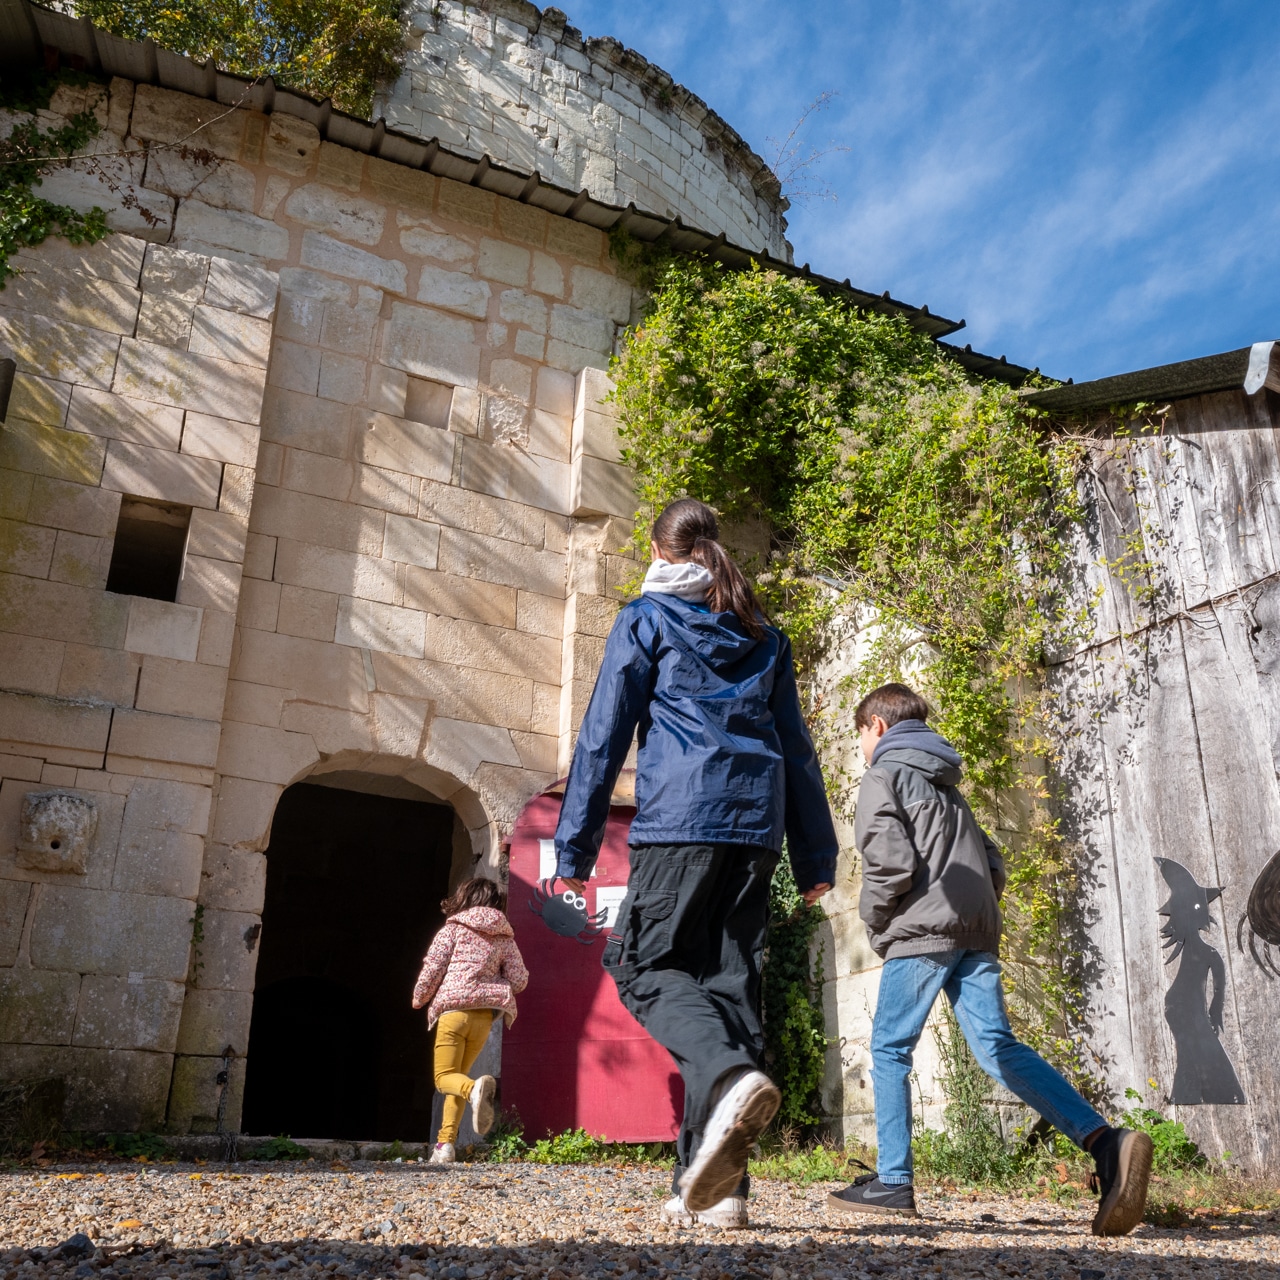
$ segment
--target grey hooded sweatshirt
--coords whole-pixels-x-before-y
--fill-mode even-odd
[[[957,786],[962,776],[960,757],[948,743],[919,720],[906,720],[891,727],[881,739],[860,784],[855,815],[855,840],[863,862],[859,911],[874,950],[883,960],[963,949],[998,952],[1001,930],[1000,899],[1006,879],[1000,851],[978,824]]]

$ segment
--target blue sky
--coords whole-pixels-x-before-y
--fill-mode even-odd
[[[624,0],[559,0],[585,35],[614,35],[663,67],[717,109],[767,159],[811,101],[825,90],[838,94],[807,130],[811,145],[849,147],[824,159],[816,172],[838,198],[797,203],[788,216],[797,262],[968,322],[958,341],[1076,382],[1280,337],[1280,4],[1258,0],[1020,0]]]

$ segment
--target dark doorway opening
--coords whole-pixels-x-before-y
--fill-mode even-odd
[[[426,948],[442,921],[438,904],[448,891],[454,818],[449,806],[299,783],[281,796],[271,830],[261,942],[249,1043],[242,1128],[246,1133],[349,1139],[424,1141],[429,1139],[433,1091],[425,1016],[409,1007],[413,986]]]

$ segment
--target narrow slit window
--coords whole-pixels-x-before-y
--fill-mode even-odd
[[[182,571],[192,508],[188,506],[126,496],[122,500],[111,557],[106,589],[110,592],[175,602]]]
[[[448,430],[453,393],[452,386],[428,379],[409,377],[405,413],[407,419],[443,430]]]

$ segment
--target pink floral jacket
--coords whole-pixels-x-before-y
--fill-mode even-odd
[[[513,930],[505,914],[493,907],[475,907],[448,918],[431,943],[413,993],[413,1008],[428,1006],[428,1027],[433,1026],[443,1013],[456,1010],[493,1009],[502,1013],[507,1027],[516,1019],[516,994],[524,990],[530,978],[513,936]]]

